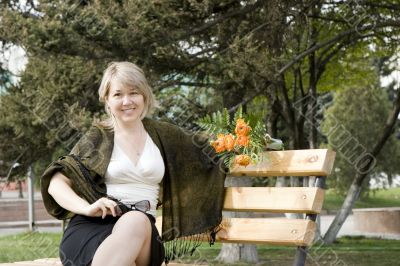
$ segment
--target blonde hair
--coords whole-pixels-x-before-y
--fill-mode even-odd
[[[147,81],[147,80],[143,71],[141,68],[134,64],[129,62],[111,62],[107,68],[104,72],[98,92],[99,96],[99,102],[105,103],[111,89],[111,86],[133,88],[137,89],[139,93],[143,95],[144,99],[144,110],[140,117],[141,119],[152,114],[154,110],[158,105],[151,88]],[[113,116],[105,104],[105,110],[109,117],[106,119],[98,123],[100,125],[106,128],[113,129],[115,124]]]

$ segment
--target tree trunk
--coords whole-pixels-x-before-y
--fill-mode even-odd
[[[392,173],[388,172],[390,173],[387,173],[387,177],[388,185],[389,188],[392,187],[393,181],[393,177]]]
[[[251,263],[258,263],[258,253],[255,245],[247,244],[228,244],[224,243],[221,248],[220,252],[216,259],[224,263],[231,264],[239,261],[243,261]],[[225,183],[225,187],[238,186],[252,186],[253,180],[249,177],[227,177]],[[234,218],[233,217],[243,218],[252,217],[251,213],[235,212],[224,212],[224,217]]]
[[[347,218],[360,194],[362,188],[362,184],[368,175],[370,171],[374,166],[376,158],[392,133],[400,111],[400,88],[397,93],[397,97],[394,103],[394,106],[392,111],[386,122],[385,126],[380,137],[370,153],[365,155],[369,156],[363,160],[358,161],[355,166],[359,166],[358,171],[351,185],[341,209],[330,226],[327,232],[324,237],[324,243],[331,244],[336,239],[337,235],[343,224]]]
[[[309,128],[308,143],[310,149],[317,149],[319,145],[318,142],[318,134],[316,116],[318,108],[317,96],[317,71],[316,56],[315,51],[309,55],[309,95],[312,97],[309,97],[308,110],[308,116],[307,120],[309,124]],[[310,21],[311,32],[310,41],[311,42],[310,46],[316,45],[318,32],[315,23],[312,18]],[[304,178],[307,180],[304,185],[310,187],[315,187],[316,181],[316,176],[310,176]],[[314,239],[321,239],[320,230],[321,232],[320,223],[320,216],[318,215],[316,220],[317,226],[316,234]],[[317,16],[320,9],[315,6],[314,6],[311,11],[312,16]]]
[[[23,190],[22,181],[20,180],[17,181],[19,193],[19,198],[22,199],[23,197]]]
[[[358,185],[354,182],[353,182],[348,192],[345,200],[338,214],[336,215],[334,220],[330,226],[323,238],[325,243],[330,244],[334,242],[340,229],[350,213],[354,205],[360,194],[361,190],[361,185]]]

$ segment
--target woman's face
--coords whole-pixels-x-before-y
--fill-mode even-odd
[[[121,123],[128,123],[132,122],[139,121],[142,114],[144,110],[145,105],[144,101],[144,97],[137,89],[133,88],[122,88],[115,86],[111,86],[110,91],[107,97],[106,103],[109,107],[109,109],[114,116],[117,121]]]

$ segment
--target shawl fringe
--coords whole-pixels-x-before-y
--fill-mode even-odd
[[[165,263],[167,264],[171,261],[182,258],[184,256],[188,255],[192,256],[196,250],[202,243],[206,238],[210,246],[214,245],[216,239],[216,235],[222,228],[219,224],[213,228],[208,230],[204,233],[198,234],[182,237],[177,238],[167,242],[164,242],[165,254]]]

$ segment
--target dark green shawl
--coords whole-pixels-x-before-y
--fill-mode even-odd
[[[169,123],[157,121],[145,118],[143,124],[154,142],[160,150],[164,160],[166,171],[160,188],[160,201],[163,213],[162,234],[162,239],[168,241],[180,237],[193,235],[210,231],[221,222],[224,192],[224,186],[225,170],[219,161],[214,163],[215,155],[209,145],[207,138],[199,134],[188,134],[178,127]],[[42,196],[47,210],[53,216],[59,219],[69,218],[74,215],[57,204],[55,200],[48,193],[48,187],[51,178],[58,170],[72,180],[72,188],[79,195],[91,203],[106,195],[106,189],[104,178],[112,153],[114,137],[113,131],[94,126],[80,139],[70,153],[79,158],[85,169],[81,169],[72,156],[65,156],[61,157],[47,168],[41,179]],[[92,180],[86,180],[82,172],[87,170]]]

